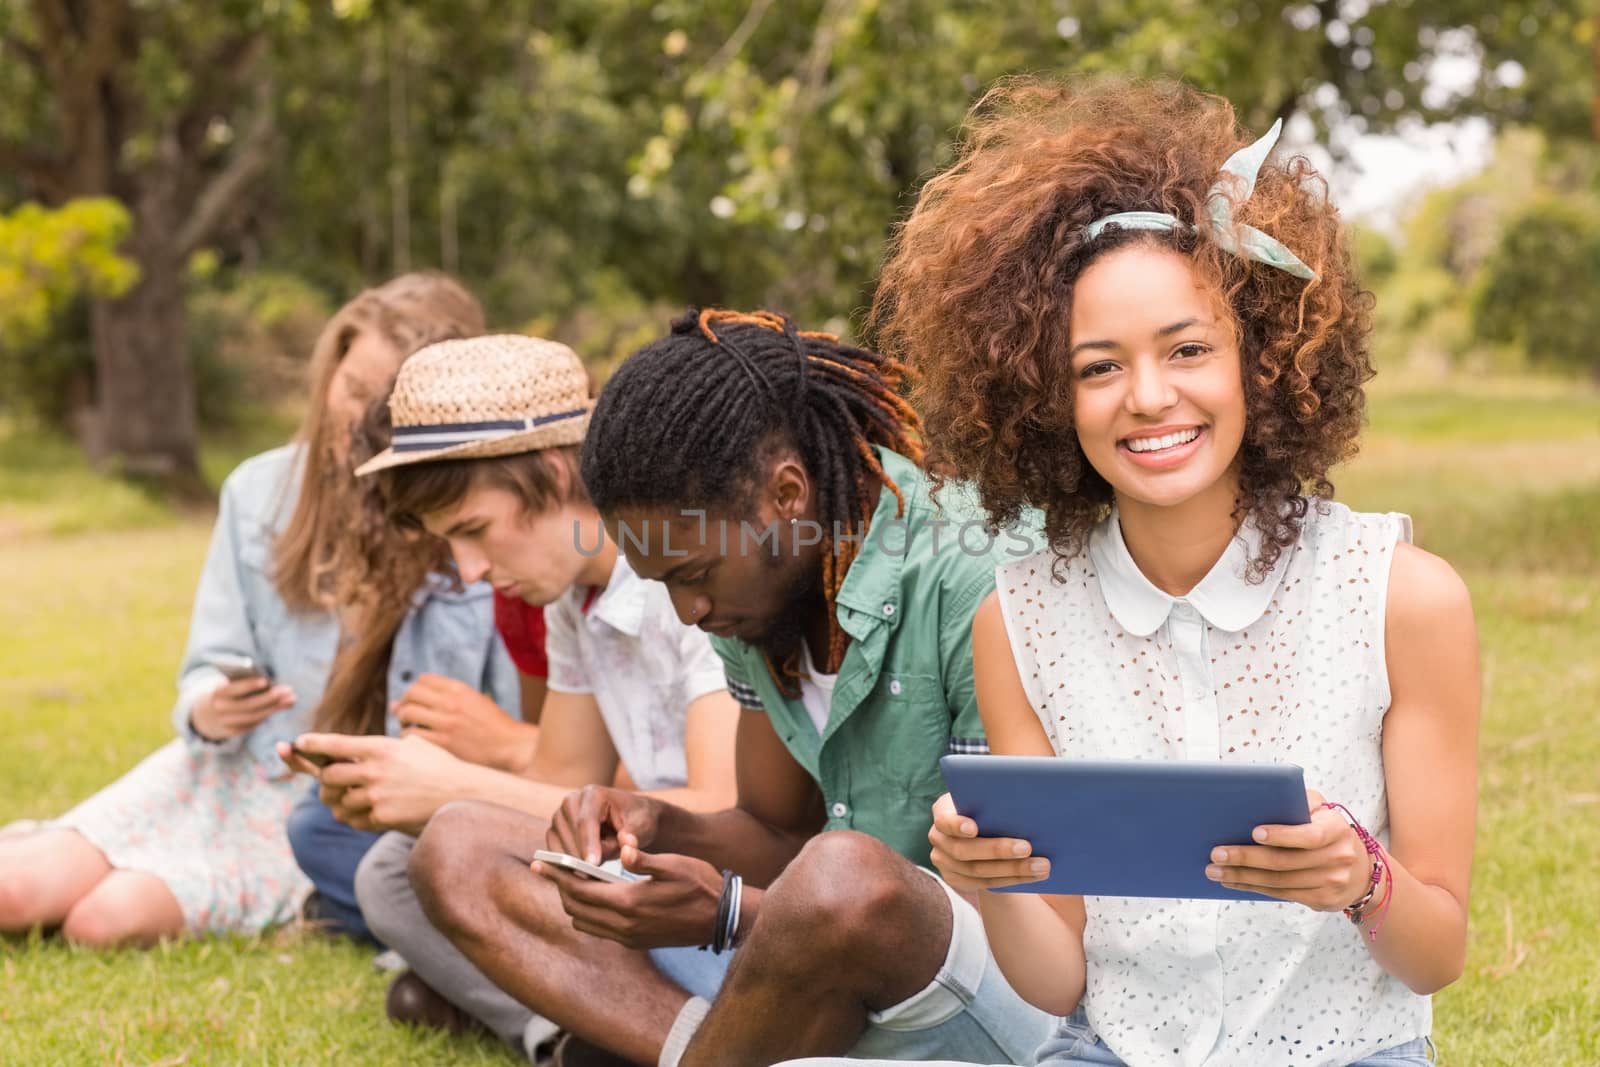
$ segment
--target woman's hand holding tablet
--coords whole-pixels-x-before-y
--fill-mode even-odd
[[[1313,823],[1301,769],[1294,765],[1193,760],[1092,760],[1037,756],[950,755],[940,761],[951,795],[936,805],[931,836],[936,866],[959,888],[1071,895],[1151,897],[1185,899],[1329,901],[1365,874],[1349,851],[1353,833],[1340,832],[1330,810]],[[1358,891],[1337,902],[1340,909],[1360,895]],[[1215,860],[1219,848],[1228,859]],[[1224,878],[1211,877],[1213,866]]]
[[[1352,825],[1334,809],[1324,806],[1324,797],[1314,790],[1306,791],[1311,821],[1300,825],[1258,826],[1251,836],[1259,844],[1215,847],[1205,876],[1226,888],[1257,893],[1302,904],[1319,911],[1341,911],[1363,895],[1372,881],[1373,860]]]
[[[944,793],[933,806],[933,823],[928,836],[933,849],[932,861],[948,885],[962,891],[973,891],[1033,883],[1049,877],[1050,861],[1041,857],[1033,857],[1031,842],[1015,838],[980,838],[981,830],[973,819],[958,813],[951,793]]]

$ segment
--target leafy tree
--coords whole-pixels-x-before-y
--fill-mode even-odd
[[[1600,379],[1600,302],[1593,298],[1600,289],[1600,208],[1576,198],[1547,196],[1508,221],[1501,241],[1485,265],[1482,285],[1474,305],[1476,326],[1488,339],[1517,342],[1534,361],[1587,369]]]
[[[143,281],[120,298],[94,300],[95,351],[109,444],[138,468],[193,471],[194,400],[182,303],[183,262],[199,246],[215,248],[226,272],[265,268],[302,276],[335,296],[391,271],[435,264],[459,272],[488,297],[495,319],[573,336],[607,314],[629,325],[603,331],[608,354],[661,306],[686,302],[771,303],[836,327],[866,302],[887,231],[925,176],[944,162],[961,116],[987,84],[1010,71],[1109,71],[1181,76],[1233,100],[1252,129],[1299,110],[1329,129],[1374,128],[1467,114],[1538,121],[1554,136],[1576,140],[1589,126],[1596,0],[1027,0],[1004,4],[871,0],[225,0],[203,5],[129,0],[0,0],[0,197],[115,195],[135,219],[126,247]],[[1475,82],[1443,94],[1428,73],[1455,56],[1477,65]]]
[[[89,300],[97,402],[87,442],[131,472],[163,478],[182,489],[198,489],[194,387],[186,340],[183,278],[188,255],[240,222],[253,187],[272,162],[274,89],[265,64],[268,47],[266,6],[235,0],[196,5],[105,0],[6,0],[0,7],[0,45],[8,58],[0,82],[6,102],[0,121],[0,169],[19,174],[46,203],[60,204],[79,197],[113,197],[125,206],[132,220],[123,251],[138,267],[138,282],[115,294],[96,292]]]
[[[80,317],[70,314],[89,295],[112,299],[137,281],[137,267],[116,252],[129,227],[128,213],[115,200],[75,200],[54,211],[29,202],[0,217],[0,409],[23,414],[41,414],[56,421],[66,421],[72,404],[90,393],[92,362],[86,338],[77,337],[69,326]]]
[[[56,211],[29,203],[0,218],[0,361],[10,352],[34,343],[46,335],[63,306],[82,293],[113,299],[137,281],[137,267],[116,251],[129,229],[129,216],[117,201],[102,198],[71,201]]]

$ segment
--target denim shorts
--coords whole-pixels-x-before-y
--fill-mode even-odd
[[[1127,1067],[1093,1030],[1081,1009],[1062,1021],[1058,1030],[1038,1051],[1037,1067]],[[1424,1037],[1369,1054],[1345,1067],[1426,1067],[1436,1062],[1436,1053],[1430,1038]]]
[[[846,1058],[816,1058],[794,1061],[791,1065],[863,1067],[863,1060],[903,1061],[942,1058],[981,1064],[1031,1064],[1036,1049],[1054,1030],[1059,1020],[1028,1004],[1012,990],[989,951],[982,920],[976,909],[935,875],[928,871],[948,894],[952,910],[951,940],[944,963],[933,980],[913,996],[880,1012],[869,1013],[867,1029]]]
[[[1036,1064],[1040,1067],[1128,1067],[1093,1031],[1080,1011],[1062,1021],[1055,1034],[1038,1048]],[[1424,1037],[1373,1053],[1345,1067],[1428,1067],[1436,1062],[1436,1050],[1430,1038]],[[859,1059],[811,1059],[794,1061],[781,1067],[893,1067],[908,1056],[895,1060],[881,1060],[868,1064]],[[981,1067],[994,1064],[992,1060],[942,1060],[919,1060],[920,1067]]]

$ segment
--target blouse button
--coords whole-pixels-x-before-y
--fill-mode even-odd
[[[842,802],[836,802],[830,807],[831,815],[835,818],[843,818],[847,816],[849,812],[848,806]]]
[[[895,605],[892,603],[885,603],[883,606],[883,614],[887,617],[892,617],[895,612]]]
[[[903,688],[902,683],[897,679],[892,679],[889,684],[889,690],[891,694],[898,695],[902,694]]]
[[[400,674],[401,682],[410,683],[413,679],[414,676],[412,671],[408,670],[403,670]]]

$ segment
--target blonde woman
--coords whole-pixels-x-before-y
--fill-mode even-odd
[[[0,837],[0,933],[56,926],[71,941],[92,945],[146,944],[185,933],[252,932],[292,917],[310,886],[291,856],[284,821],[305,787],[280,762],[273,745],[302,731],[322,698],[338,643],[330,572],[341,497],[354,485],[349,455],[351,427],[409,353],[434,340],[483,332],[479,304],[454,280],[437,274],[409,274],[362,293],[339,311],[322,331],[312,357],[310,405],[296,441],[245,461],[224,482],[215,529],[197,591],[173,714],[179,737],[59,819]],[[487,597],[429,611],[418,622],[466,614],[488,638],[483,647],[495,651]],[[398,662],[396,677],[420,671]],[[427,648],[427,640],[410,640],[406,648]]]

